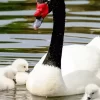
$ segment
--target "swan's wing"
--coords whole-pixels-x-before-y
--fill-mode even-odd
[[[63,47],[62,58],[61,63],[62,75],[66,75],[70,73],[71,72],[73,72],[77,70],[82,70],[97,71],[100,67],[100,51],[97,49],[93,49],[93,48],[81,45],[71,45],[69,46],[65,46]]]
[[[77,94],[84,93],[84,89],[87,85],[92,83],[96,84],[100,86],[100,79],[96,77],[97,76],[93,73],[89,71],[85,70],[79,70],[74,72],[73,72],[67,75],[63,76],[64,81],[66,85],[68,91],[68,95]]]

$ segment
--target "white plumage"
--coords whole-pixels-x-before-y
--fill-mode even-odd
[[[68,95],[79,94],[84,93],[84,90],[87,85],[92,82],[92,83],[97,84],[100,86],[100,78],[99,74],[100,62],[100,53],[99,46],[95,45],[95,43],[100,42],[100,37],[95,37],[89,44],[85,46],[83,45],[75,45],[65,46],[63,47],[62,58],[61,71],[62,69],[62,77],[60,71],[57,71],[57,70],[60,70],[52,66],[52,68],[48,66],[45,67],[42,63],[46,55],[46,54],[44,55],[40,61],[36,64],[35,68],[31,73],[28,78],[26,86],[28,90],[31,90],[31,93],[34,94],[42,96],[61,96]],[[45,87],[51,88],[49,90],[45,90]],[[50,80],[49,75],[51,75],[52,79],[53,80]],[[40,86],[37,90],[36,88],[37,84],[39,86]],[[37,69],[38,67],[38,70],[35,74],[35,69]],[[56,71],[59,73],[55,76]],[[59,80],[55,80],[58,78],[59,76]],[[52,69],[50,72],[50,68]],[[41,79],[45,79],[45,81],[43,80]],[[37,79],[41,78],[40,79],[40,80]],[[54,82],[55,84],[52,83]],[[92,44],[93,42],[93,46]],[[41,71],[42,70],[44,71]],[[43,81],[45,82],[42,82]],[[32,85],[29,85],[30,84]],[[38,91],[40,92],[37,92]],[[34,93],[35,92],[37,93]]]
[[[24,59],[18,58],[20,59],[16,59],[11,65],[4,67],[0,68],[0,76],[2,76],[6,70],[10,70],[10,69],[14,72],[16,73],[16,82],[19,86],[20,85],[26,84],[27,76],[28,78],[28,73],[24,72],[29,70],[28,67],[28,62]]]
[[[6,90],[13,89],[15,87],[15,83],[14,83],[16,72],[15,72],[11,69],[10,68],[5,70],[4,70],[2,74],[1,76],[0,74],[0,92],[2,90]]]
[[[85,89],[85,93],[81,100],[100,100],[100,90],[99,86],[98,86],[95,84],[91,84],[87,85]]]

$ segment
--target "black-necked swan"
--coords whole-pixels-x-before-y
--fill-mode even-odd
[[[91,42],[84,46],[85,45],[71,45],[65,46],[63,47],[62,56],[61,62],[62,72],[63,75],[66,75],[77,70],[86,70],[94,72],[98,77],[99,79],[100,77],[100,70],[99,72],[100,66],[100,45],[99,47],[100,41],[100,37],[95,37]],[[43,15],[44,18],[44,14],[46,17],[45,12],[48,11],[44,9],[39,6],[38,5],[37,10],[35,14],[37,14],[34,16],[36,16],[40,14]],[[56,1],[54,0],[48,0],[49,3],[48,5],[49,11],[47,12],[50,12],[54,6],[55,3],[56,5]],[[42,64],[42,62],[43,62],[46,55],[46,53],[37,64],[38,66],[38,64]],[[36,0],[41,3],[42,2],[46,2],[47,0]],[[42,24],[40,24],[41,22],[40,18],[39,20],[37,19],[38,22],[39,26]],[[40,13],[37,12],[40,10]],[[47,7],[46,3],[45,6]]]
[[[95,74],[90,71],[86,70],[81,70],[75,71],[66,75],[62,76],[63,73],[61,71],[61,57],[62,53],[63,39],[64,35],[65,19],[65,5],[64,0],[55,0],[55,5],[53,7],[53,23],[54,21],[52,36],[50,46],[47,54],[44,60],[40,64],[38,63],[34,68],[29,75],[27,80],[26,83],[26,87],[30,93],[34,94],[32,95],[43,96],[49,97],[58,96],[64,96],[68,95],[79,94],[84,92],[84,89],[86,85],[92,82],[93,83],[100,85],[100,80],[95,75]],[[69,68],[70,70],[70,66],[66,66],[66,69],[65,71],[66,73]],[[66,62],[68,62],[67,59]]]
[[[81,100],[100,100],[100,87],[95,84],[91,84],[87,85],[85,89],[85,93]]]

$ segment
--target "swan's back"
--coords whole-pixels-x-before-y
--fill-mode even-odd
[[[61,64],[62,70],[62,74],[65,75],[76,70],[87,70],[95,72],[97,72],[97,68],[98,70],[100,66],[100,51],[97,49],[89,47],[82,45],[72,45],[68,46],[64,46],[63,48],[62,59],[62,66]]]
[[[89,46],[94,48],[98,48],[100,51],[100,37],[98,36],[94,38],[93,37],[92,41],[91,41],[85,46]]]
[[[75,71],[69,74],[64,76],[63,78],[65,83],[67,87],[67,95],[69,95],[80,94],[85,92],[85,88],[87,85],[92,83],[93,84],[98,84],[96,85],[100,86],[100,79],[95,76],[95,74],[89,71],[85,70],[77,70],[79,71]]]

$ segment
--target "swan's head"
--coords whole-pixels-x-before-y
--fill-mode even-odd
[[[9,68],[5,70],[4,75],[6,77],[14,81],[15,84],[16,82],[16,71],[13,70]]]
[[[92,100],[98,98],[99,94],[99,87],[97,85],[93,84],[90,84],[86,86],[85,91],[86,100]]]
[[[28,62],[24,59],[17,59],[12,63],[12,67],[16,69],[18,73],[19,72],[24,72],[27,71],[25,72],[29,71],[28,66]]]
[[[92,41],[91,41],[86,45],[88,46],[92,46],[97,48],[100,49],[100,45],[99,47],[100,41],[100,37],[98,36],[94,38],[93,37]]]

